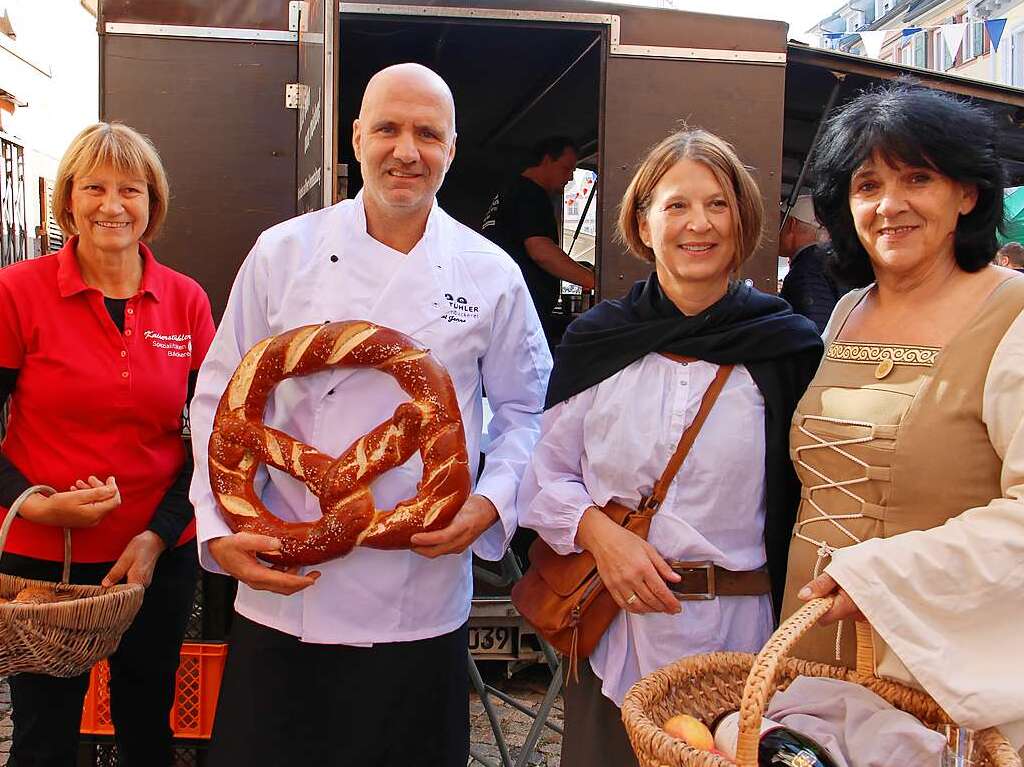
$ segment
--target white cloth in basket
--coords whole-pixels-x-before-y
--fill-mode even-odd
[[[766,718],[806,735],[828,749],[840,767],[939,767],[946,740],[943,735],[928,728],[912,715],[899,710],[865,687],[836,679],[800,676],[784,691],[773,696],[765,713]]]

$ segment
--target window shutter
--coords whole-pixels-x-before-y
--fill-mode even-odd
[[[0,266],[5,266],[27,258],[26,196],[24,182],[24,150],[22,145],[15,140],[8,139],[5,135],[0,135],[0,215]]]
[[[64,235],[57,222],[55,217],[52,203],[53,199],[54,181],[40,177],[39,182],[40,213],[41,229],[40,235],[41,239],[42,253],[50,253],[58,251],[64,244]]]

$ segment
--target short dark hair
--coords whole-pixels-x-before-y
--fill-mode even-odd
[[[991,115],[979,106],[904,79],[864,93],[839,109],[829,118],[819,140],[814,159],[814,208],[819,221],[828,229],[834,246],[829,268],[840,281],[859,288],[874,281],[874,272],[867,253],[856,233],[849,203],[850,179],[858,167],[876,151],[888,161],[931,168],[957,182],[976,185],[979,199],[971,212],[959,217],[954,236],[955,259],[962,270],[975,273],[991,261],[997,248],[996,229],[1002,225],[1005,176],[999,157],[997,124]]]
[[[563,154],[566,149],[572,149],[574,153],[578,154],[579,150],[577,145],[574,140],[566,136],[551,136],[541,140],[534,145],[531,150],[531,165],[538,165],[543,161],[545,157],[549,157],[553,160],[557,160]]]
[[[1006,257],[1013,268],[1019,268],[1024,267],[1024,245],[1017,242],[1008,242],[999,249],[997,255]]]

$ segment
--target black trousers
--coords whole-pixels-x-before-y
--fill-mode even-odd
[[[236,613],[208,762],[209,767],[239,767],[243,765],[281,767],[466,767],[469,751],[469,725],[467,649],[468,638],[466,625],[446,635],[417,641],[375,644],[371,647],[302,643],[298,638],[255,623]]]
[[[166,767],[172,764],[173,753],[169,714],[174,697],[176,672],[181,647],[194,596],[198,572],[197,550],[193,541],[161,554],[137,617],[122,637],[119,647],[110,658],[110,704],[120,767]],[[77,756],[82,709],[89,678],[88,673],[70,679],[24,673],[9,678],[12,705],[13,737],[8,767],[75,767]],[[61,564],[5,553],[0,561],[0,571],[28,578],[57,581],[60,577]],[[72,564],[71,582],[82,584],[99,584],[113,563]]]

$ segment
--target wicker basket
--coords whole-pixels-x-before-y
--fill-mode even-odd
[[[826,677],[862,684],[898,708],[933,726],[952,723],[947,714],[926,693],[875,676],[870,628],[865,624],[857,624],[857,670],[785,657],[799,639],[831,607],[831,598],[812,600],[783,623],[756,657],[749,654],[720,652],[685,658],[644,677],[629,690],[622,707],[622,718],[641,767],[731,767],[734,763],[714,753],[693,749],[660,729],[666,720],[676,714],[687,713],[709,724],[724,712],[741,711],[736,764],[742,767],[756,767],[760,719],[774,691],[785,688],[798,676]],[[1018,753],[994,727],[978,733],[981,767],[1022,767]]]
[[[64,529],[64,565],[61,583],[56,586],[57,592],[74,596],[68,601],[39,604],[0,603],[0,676],[23,672],[40,673],[61,677],[72,677],[86,672],[99,660],[108,656],[116,650],[122,634],[132,622],[143,600],[144,587],[138,584],[116,585],[110,588],[70,584],[71,540],[70,530]],[[34,493],[54,493],[52,488],[40,485],[29,488],[12,504],[0,529],[0,557],[3,551],[11,525],[25,499]],[[26,586],[55,586],[50,582],[27,579],[0,573],[0,597],[11,599]]]

